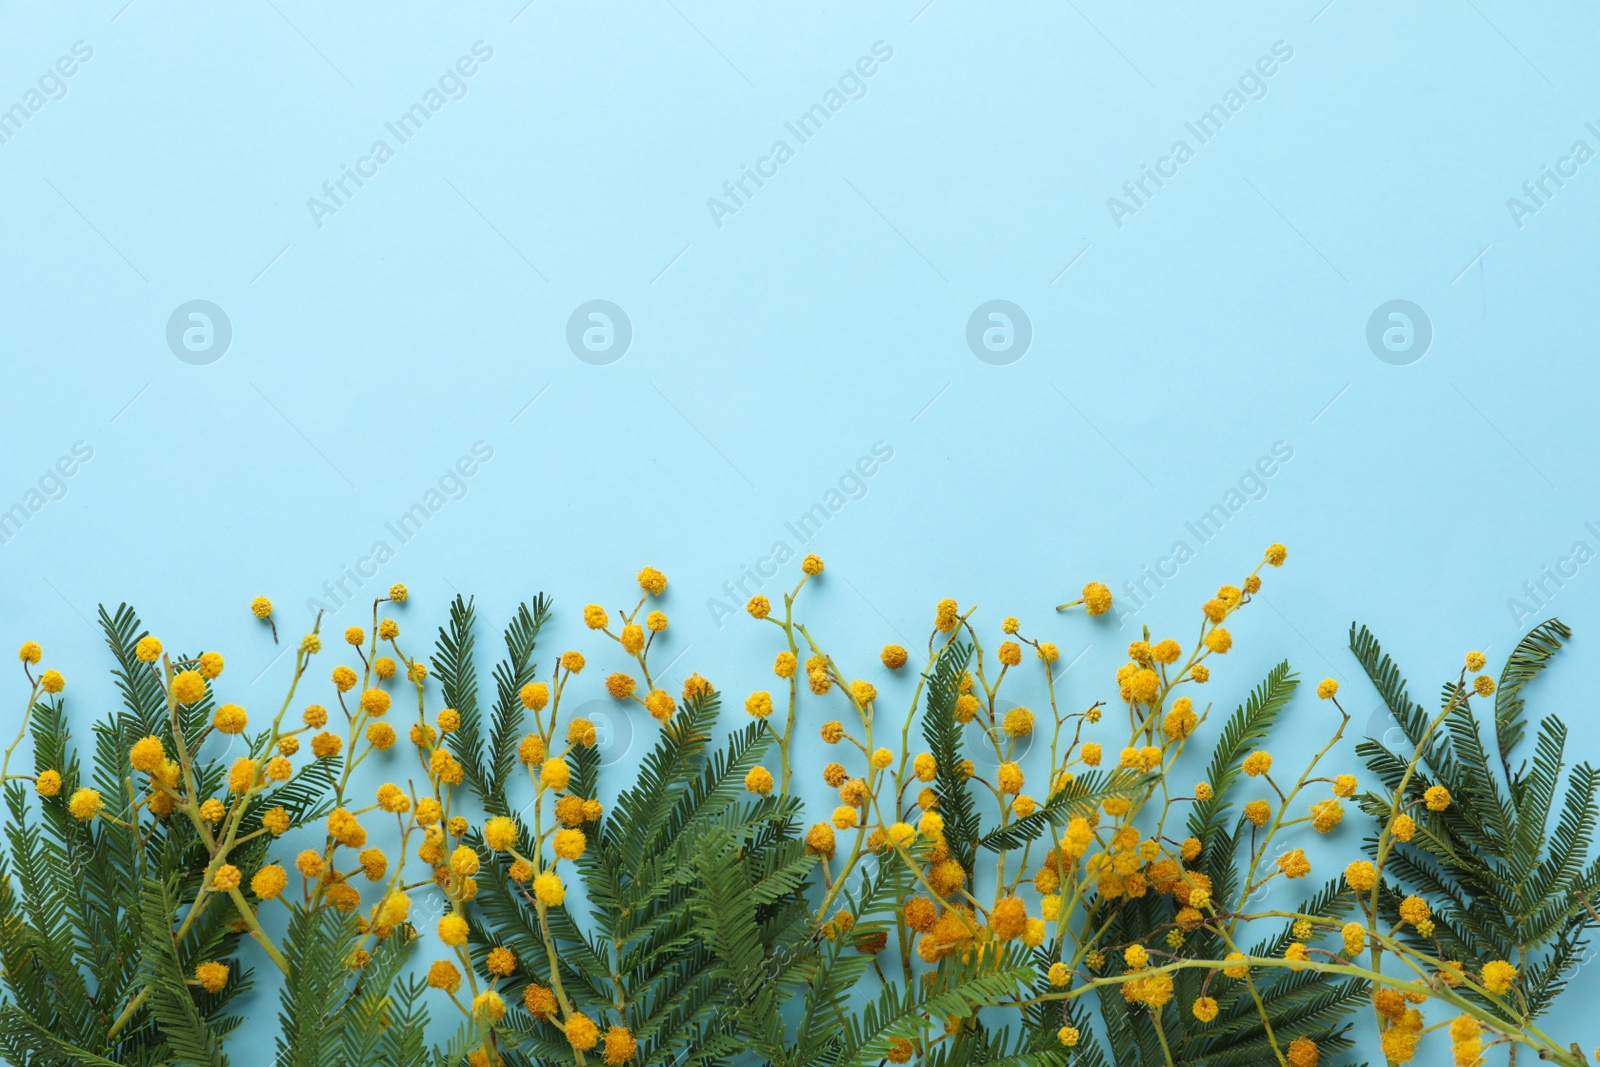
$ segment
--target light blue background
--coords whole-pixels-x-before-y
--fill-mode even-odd
[[[1574,647],[1536,694],[1536,709],[1568,714],[1576,757],[1594,754],[1597,734],[1580,682],[1596,628],[1600,564],[1588,563],[1537,604],[1523,590],[1583,543],[1600,551],[1593,347],[1598,162],[1589,164],[1519,229],[1506,200],[1594,133],[1598,14],[1586,3],[1304,1],[1230,6],[907,2],[780,9],[671,0],[624,6],[507,2],[328,7],[291,0],[254,0],[232,7],[117,0],[83,5],[8,5],[0,18],[0,108],[12,106],[79,40],[94,56],[0,148],[6,392],[0,508],[19,502],[77,441],[94,455],[0,550],[0,645],[40,639],[84,726],[113,702],[94,605],[131,601],[169,647],[225,652],[225,695],[253,708],[278,700],[288,667],[245,605],[270,594],[289,638],[308,627],[308,600],[360,558],[477,441],[494,455],[361,592],[405,580],[416,597],[399,615],[415,652],[457,590],[474,594],[490,628],[540,589],[566,609],[545,650],[583,641],[572,609],[591,599],[631,604],[632,574],[646,562],[668,572],[674,680],[696,668],[736,696],[767,683],[774,634],[739,617],[719,627],[706,601],[758,559],[879,440],[894,454],[810,544],[830,565],[807,609],[840,659],[898,695],[872,655],[885,640],[920,646],[939,596],[978,604],[991,635],[1008,612],[1065,650],[1068,706],[1116,695],[1109,679],[1138,623],[1189,640],[1199,601],[1281,539],[1292,555],[1244,617],[1212,695],[1230,708],[1273,661],[1288,656],[1307,680],[1339,677],[1361,728],[1378,702],[1343,647],[1352,617],[1372,624],[1426,698],[1475,646],[1497,663],[1532,622],[1557,612],[1578,631]],[[1145,207],[1116,226],[1105,204],[1225,94],[1278,41],[1294,54]],[[1051,611],[1091,578],[1123,591],[1181,538],[1199,551],[1124,627]],[[1026,357],[1003,367],[979,361],[963,339],[972,309],[994,298],[1025,308],[1035,336]],[[620,362],[593,367],[566,347],[568,314],[597,297],[626,308],[635,338]],[[205,367],[179,361],[164,340],[168,315],[193,298],[216,302],[232,321],[231,349]],[[1366,346],[1367,317],[1392,298],[1425,308],[1435,337],[1420,362],[1390,366]],[[494,57],[404,146],[384,130],[480,40]],[[784,130],[880,40],[894,54],[808,144]],[[1294,454],[1204,547],[1185,530],[1280,441]],[[305,203],[382,137],[396,154],[319,229]],[[780,138],[796,155],[719,228],[706,203]],[[1326,713],[1307,694],[1277,744],[1280,762],[1320,735]],[[1586,969],[1553,1029],[1592,1047],[1600,1038],[1575,1007],[1600,989]],[[1350,824],[1332,841],[1341,856],[1360,844]]]

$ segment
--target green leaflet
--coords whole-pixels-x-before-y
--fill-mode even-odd
[[[1588,860],[1600,813],[1600,773],[1588,763],[1565,764],[1566,728],[1554,715],[1529,724],[1524,689],[1541,673],[1571,633],[1559,620],[1548,620],[1526,635],[1511,654],[1501,675],[1490,724],[1495,734],[1493,751],[1485,744],[1470,700],[1459,701],[1421,759],[1404,795],[1419,828],[1410,843],[1394,843],[1380,900],[1385,917],[1392,922],[1404,895],[1421,892],[1434,904],[1435,935],[1447,955],[1474,967],[1494,958],[1512,961],[1523,973],[1519,986],[1527,1000],[1530,1019],[1539,1017],[1566,986],[1597,923],[1584,902],[1600,892],[1600,860]],[[1356,749],[1384,787],[1360,798],[1365,811],[1386,820],[1392,796],[1433,715],[1411,703],[1397,668],[1368,631],[1352,629],[1352,649],[1402,726],[1408,747],[1394,752],[1377,739],[1365,739]],[[1420,802],[1425,791],[1436,784],[1448,789],[1452,801],[1444,812],[1429,812]],[[1530,725],[1533,730],[1532,755],[1513,766],[1513,753],[1526,742]],[[1443,688],[1441,712],[1456,690],[1453,682]]]

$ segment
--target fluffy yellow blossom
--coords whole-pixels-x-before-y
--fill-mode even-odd
[[[1272,765],[1272,758],[1270,754],[1264,751],[1258,751],[1247,756],[1243,763],[1244,774],[1254,777],[1269,773]]]
[[[609,624],[609,618],[604,608],[597,604],[587,604],[582,611],[585,624],[591,629],[600,630],[605,629]]]
[[[574,1012],[565,1021],[564,1032],[570,1046],[580,1052],[592,1050],[599,1041],[599,1031],[597,1025],[586,1015],[581,1012]]]
[[[226,986],[229,978],[229,968],[220,962],[208,961],[197,965],[194,973],[199,984],[209,993],[218,993]]]
[[[669,720],[676,709],[676,705],[672,696],[664,690],[654,689],[644,698],[644,705],[653,718],[664,723]]]
[[[1502,960],[1491,960],[1483,966],[1483,988],[1499,995],[1510,991],[1510,985],[1517,980],[1517,968]]]
[[[806,835],[806,841],[808,852],[819,855],[827,859],[832,859],[836,846],[836,839],[833,827],[827,823],[820,822],[813,825]]]
[[[570,768],[564,759],[558,758],[546,759],[540,770],[539,780],[541,787],[557,792],[565,790],[570,780]]]
[[[80,821],[89,821],[99,815],[103,809],[103,800],[99,791],[85,787],[76,790],[68,800],[68,810],[72,816]]]
[[[581,830],[573,829],[561,829],[554,834],[552,840],[552,849],[558,857],[571,861],[578,859],[585,851],[587,839]]]
[[[213,725],[220,734],[235,735],[242,733],[246,727],[248,720],[247,712],[240,706],[230,703],[226,703],[219,706],[215,711],[213,717]]]
[[[767,597],[757,594],[747,602],[746,610],[751,617],[758,620],[765,619],[771,614],[771,604]]]
[[[643,629],[637,624],[630,623],[624,626],[619,636],[619,640],[625,651],[632,655],[638,655],[644,648],[646,641]],[[652,613],[652,617],[660,613]],[[661,616],[664,623],[665,616]]]
[[[1371,889],[1376,883],[1377,875],[1376,870],[1371,862],[1364,860],[1359,860],[1348,865],[1345,871],[1345,880],[1350,886],[1358,891],[1364,892]]]
[[[1494,680],[1486,675],[1480,675],[1474,679],[1472,687],[1474,692],[1479,696],[1486,697],[1494,693],[1496,686]]]
[[[1395,817],[1391,823],[1390,828],[1391,832],[1395,838],[1403,842],[1409,842],[1415,834],[1416,824],[1410,816],[1402,814]]]
[[[1366,943],[1365,930],[1359,923],[1349,922],[1342,927],[1341,932],[1344,944],[1345,955],[1352,958],[1364,951]]]
[[[527,710],[540,711],[547,705],[549,697],[549,690],[547,684],[540,682],[535,682],[523,686],[519,692],[519,700]]]
[[[430,964],[427,973],[427,982],[430,987],[442,990],[448,993],[454,993],[460,988],[462,981],[462,976],[459,970],[450,960],[436,960]]]
[[[1317,1067],[1319,1060],[1319,1052],[1317,1047],[1311,1039],[1305,1038],[1299,1038],[1290,1043],[1285,1055],[1290,1067]]]
[[[745,709],[750,716],[758,718],[765,718],[773,712],[773,701],[770,693],[765,691],[755,691],[745,700]]]
[[[1337,799],[1330,798],[1313,803],[1311,807],[1313,826],[1320,833],[1328,833],[1338,825],[1343,817],[1343,807]]]
[[[1465,658],[1465,663],[1467,670],[1474,672],[1481,671],[1486,664],[1487,661],[1484,653],[1477,651],[1468,652]]]
[[[491,1023],[498,1023],[503,1017],[505,1013],[505,1007],[503,999],[499,994],[491,990],[485,990],[477,995],[473,1001],[472,1010],[473,1016]]]
[[[548,1020],[555,1015],[558,1005],[553,991],[548,987],[535,982],[525,987],[523,996],[524,1008],[537,1019]]]
[[[437,931],[440,940],[447,946],[456,947],[466,943],[469,933],[468,921],[462,916],[453,912],[443,916],[439,921]]]
[[[274,864],[263,867],[254,874],[251,880],[251,891],[258,898],[264,900],[275,900],[283,891],[287,883],[287,876],[283,867]]]
[[[1214,1019],[1218,1012],[1218,1005],[1215,999],[1208,997],[1199,997],[1193,1004],[1191,1010],[1195,1018],[1204,1023],[1208,1023]]]
[[[1476,1019],[1469,1015],[1461,1015],[1451,1022],[1449,1029],[1452,1045],[1453,1060],[1460,1067],[1474,1067],[1482,1062],[1481,1056],[1482,1046],[1481,1040],[1482,1028]]]
[[[134,770],[153,774],[160,770],[166,759],[166,755],[161,741],[158,737],[151,735],[143,738],[132,745],[130,751],[130,763]]]
[[[1178,698],[1163,721],[1163,733],[1168,740],[1182,740],[1192,735],[1199,722],[1198,716],[1192,709],[1192,703],[1186,698]]]
[[[1339,684],[1335,679],[1329,678],[1325,678],[1317,687],[1316,692],[1318,697],[1325,700],[1330,699],[1338,693]]]
[[[500,977],[509,977],[516,969],[516,957],[509,949],[502,947],[496,947],[488,953],[485,962],[485,967],[490,973]]]
[[[750,792],[759,795],[769,795],[774,785],[774,779],[770,771],[763,767],[758,766],[751,769],[746,775],[744,780],[746,789]]]
[[[571,746],[593,747],[598,741],[598,732],[594,723],[586,718],[576,717],[569,722],[567,733],[567,741]]]
[[[1080,1034],[1077,1028],[1070,1026],[1063,1026],[1057,1032],[1057,1040],[1062,1046],[1069,1047],[1075,1046],[1078,1042],[1080,1038]]]
[[[381,751],[386,751],[396,743],[397,736],[393,727],[385,722],[373,722],[368,725],[365,733],[369,743]]]
[[[547,871],[537,875],[533,881],[533,888],[536,899],[547,906],[559,906],[564,902],[565,892],[564,884],[558,875],[552,871]]]
[[[171,683],[171,693],[178,703],[188,705],[199,701],[205,696],[206,686],[204,677],[197,671],[187,670],[176,673]]]
[[[637,581],[641,589],[652,596],[659,596],[667,589],[668,580],[664,573],[654,567],[646,566],[638,572]]]
[[[638,1050],[637,1042],[631,1031],[624,1027],[614,1025],[609,1028],[604,1037],[603,1050],[605,1063],[610,1067],[618,1067],[635,1058]]]
[[[1442,786],[1435,785],[1427,789],[1424,794],[1425,805],[1429,811],[1438,812],[1446,810],[1451,802],[1451,797],[1447,789]]]
[[[1002,723],[1002,729],[1009,737],[1020,737],[1028,735],[1033,731],[1035,723],[1035,717],[1032,711],[1024,707],[1016,707],[1007,712]]]
[[[42,659],[42,648],[38,642],[32,641],[24,641],[19,649],[18,656],[21,661],[26,664],[37,665]]]
[[[347,848],[360,848],[365,845],[367,838],[366,832],[351,812],[343,808],[336,808],[327,817],[327,832],[335,841]]]
[[[513,820],[504,816],[496,816],[486,821],[483,832],[484,843],[492,850],[498,852],[507,851],[515,846],[517,839],[517,827]]]
[[[1087,613],[1092,616],[1104,615],[1110,608],[1112,604],[1112,593],[1105,584],[1097,582],[1090,582],[1083,587],[1082,598]]]
[[[1347,798],[1353,796],[1358,786],[1358,782],[1355,776],[1348,774],[1344,774],[1336,777],[1331,788],[1337,797]]]
[[[1243,810],[1245,817],[1255,826],[1264,826],[1269,820],[1271,816],[1270,806],[1266,800],[1256,799],[1247,803]]]

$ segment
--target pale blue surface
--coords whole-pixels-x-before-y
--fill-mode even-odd
[[[572,610],[591,598],[620,604],[645,562],[669,573],[670,651],[735,695],[766,684],[773,635],[741,618],[718,627],[706,600],[756,562],[878,440],[894,453],[814,539],[830,570],[812,605],[819,632],[893,694],[871,654],[885,640],[918,645],[940,595],[980,604],[991,633],[1007,612],[1074,658],[1068,704],[1114,695],[1109,678],[1131,633],[1051,612],[1091,577],[1123,589],[1183,538],[1198,552],[1137,618],[1187,640],[1199,601],[1282,539],[1292,558],[1245,617],[1213,695],[1231,706],[1277,658],[1288,656],[1307,679],[1338,676],[1361,719],[1377,704],[1343,645],[1352,617],[1371,623],[1425,695],[1476,646],[1498,663],[1524,628],[1555,610],[1578,639],[1535,697],[1536,710],[1571,711],[1574,755],[1593,755],[1600,732],[1579,696],[1599,621],[1600,564],[1579,567],[1546,608],[1522,592],[1581,543],[1600,552],[1593,346],[1598,164],[1589,163],[1519,228],[1506,201],[1594,134],[1598,16],[1591,5],[1343,0],[1198,10],[1189,5],[895,3],[775,9],[676,1],[624,6],[510,2],[329,8],[291,0],[216,6],[115,0],[87,5],[9,5],[0,17],[0,109],[12,105],[81,40],[94,54],[0,147],[7,386],[0,509],[12,505],[81,440],[94,454],[0,549],[0,647],[36,638],[67,675],[80,723],[115,699],[93,615],[96,602],[132,601],[170,648],[216,647],[229,656],[228,697],[264,708],[288,675],[245,603],[269,593],[290,636],[306,626],[308,600],[385,538],[398,551],[362,595],[404,579],[416,598],[400,615],[415,648],[456,590],[476,594],[486,624],[543,588],[566,610],[547,650],[582,639]],[[974,307],[1013,300],[1032,318],[1032,349],[1009,367],[980,362],[962,336]],[[625,307],[635,336],[620,362],[593,367],[566,347],[567,316],[593,298]],[[1393,298],[1426,308],[1435,337],[1421,362],[1395,367],[1367,348],[1368,315]],[[221,361],[195,367],[167,348],[168,315],[194,298],[224,307],[234,335]],[[494,456],[403,546],[384,531],[479,440]],[[1279,441],[1294,454],[1205,546],[1185,530]],[[480,41],[493,53],[407,144],[385,130]],[[806,144],[785,130],[878,43],[893,54]],[[1293,53],[1206,145],[1184,129],[1274,48]],[[1119,229],[1105,203],[1181,137],[1195,156]],[[305,202],[380,138],[395,154],[319,228]],[[718,228],[706,203],[780,139],[794,155]],[[1585,970],[1552,1028],[1591,1047],[1600,1039],[1576,1008],[1600,989]],[[1276,743],[1280,762],[1321,732],[1307,728]],[[247,1025],[260,1038],[276,1026],[266,1010]],[[1293,715],[1323,716],[1308,694]]]

